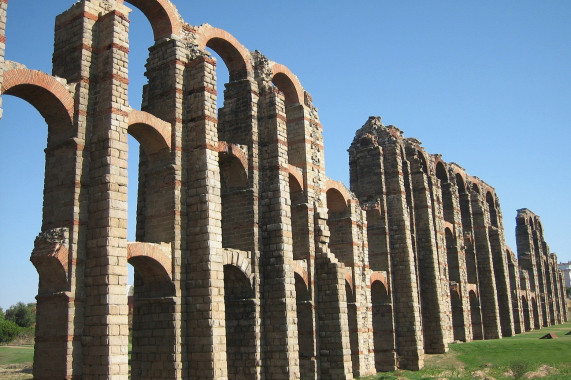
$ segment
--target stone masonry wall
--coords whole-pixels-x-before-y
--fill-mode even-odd
[[[358,130],[350,148],[350,190],[325,175],[322,127],[312,99],[288,68],[244,47],[230,33],[207,24],[196,27],[185,23],[169,0],[80,0],[56,18],[52,75],[30,70],[21,64],[4,60],[7,0],[0,0],[0,93],[24,98],[44,116],[48,130],[42,227],[30,258],[39,273],[34,379],[128,379],[199,379],[346,379],[398,368],[417,370],[424,366],[424,353],[445,353],[452,342],[499,338],[567,320],[562,276],[544,238],[540,218],[527,209],[517,210],[517,256],[506,246],[499,200],[493,188],[459,166],[427,153],[416,138],[405,138],[397,127],[382,125],[380,117],[372,117]],[[149,49],[141,111],[127,104],[130,5],[141,9],[152,26],[155,42]],[[139,171],[136,242],[127,242],[127,170]],[[135,268],[132,329],[128,327],[127,263]],[[231,76],[222,95],[217,92],[216,67],[225,64]],[[127,168],[127,154],[139,154],[139,168]],[[128,151],[128,133],[140,142],[139,152]],[[128,363],[129,335],[132,339],[132,356]],[[223,60],[213,59],[208,49],[215,51]],[[217,109],[217,98],[223,97],[223,108]]]

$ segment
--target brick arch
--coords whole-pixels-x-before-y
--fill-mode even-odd
[[[388,295],[388,283],[386,277],[383,273],[379,272],[374,272],[371,274],[370,283],[372,288],[373,283],[377,281],[383,284],[384,287]]]
[[[142,272],[144,276],[148,278],[151,277],[170,281],[172,278],[172,266],[170,254],[170,244],[160,244],[140,242],[133,242],[127,244],[127,258],[129,263]]]
[[[221,154],[225,154],[233,157],[237,159],[240,163],[246,173],[248,173],[248,159],[244,152],[240,149],[238,145],[230,143],[223,141],[218,141],[218,152]]]
[[[460,298],[461,298],[461,294],[459,285],[457,284],[454,285],[450,287],[451,295],[455,294]]]
[[[351,198],[344,186],[339,182],[328,179],[326,182],[326,194],[330,194],[336,197],[331,199],[332,204],[330,205],[330,200],[329,195],[327,202],[329,208],[335,211],[340,211],[341,207],[347,207]],[[334,206],[330,208],[329,206]]]
[[[453,166],[452,165],[452,169],[455,177],[455,181],[459,191],[461,193],[467,192],[467,188],[466,173],[461,170]],[[460,180],[461,182],[462,187],[460,187]]]
[[[431,169],[429,165],[429,161],[427,153],[421,149],[416,149],[416,154],[421,161],[421,165],[423,166],[423,171],[427,174],[431,173]],[[403,152],[403,157],[405,157],[404,153]]]
[[[0,94],[14,95],[28,102],[37,109],[47,122],[48,128],[52,129],[56,133],[73,130],[74,104],[74,99],[66,87],[54,77],[39,71],[25,68],[16,68],[5,72]]]
[[[309,290],[309,276],[306,270],[299,265],[299,263],[295,262],[294,265],[294,273],[300,276],[300,277],[304,282],[307,290],[308,288]]]
[[[208,24],[204,24],[199,27],[196,33],[198,38],[198,47],[203,50],[208,47],[214,50],[223,60],[230,74],[230,81],[248,78],[252,76],[251,61],[251,57],[250,53],[236,38],[226,31],[212,26]]]
[[[449,182],[450,180],[448,170],[448,166],[440,157],[436,157],[435,160],[435,173],[438,178],[443,182],[441,183]]]
[[[302,103],[304,99],[304,91],[297,77],[284,65],[273,62],[271,62],[270,67],[272,71],[272,81],[285,96],[285,105],[288,106]]]
[[[176,8],[169,0],[124,0],[137,8],[146,16],[150,23],[153,31],[155,41],[175,35],[182,35],[183,21]]]
[[[244,253],[238,250],[228,249],[224,249],[223,260],[223,265],[229,265],[234,267],[241,271],[250,283],[251,288],[253,277],[249,260]]]
[[[290,176],[294,178],[297,182],[302,191],[304,190],[304,186],[303,175],[298,169],[298,168],[290,164],[289,166],[288,164],[288,172]]]
[[[50,247],[51,249],[36,251],[35,248],[30,260],[37,271],[41,282],[44,288],[48,288],[55,291],[65,291],[68,287],[68,277],[69,255],[67,247],[64,245],[55,244]]]
[[[451,236],[455,239],[456,239],[455,232],[454,234],[455,230],[454,226],[452,223],[445,221],[444,223],[445,231],[445,233],[447,229],[448,230]]]
[[[470,296],[470,293],[473,293],[474,297],[478,298],[479,297],[479,293],[476,284],[467,284],[467,288],[469,296]]]
[[[495,207],[496,205],[496,196],[494,190],[490,187],[485,187],[484,189],[484,193],[486,197],[487,197],[489,193],[489,197],[490,195],[492,201]]]
[[[146,112],[132,109],[128,114],[128,133],[132,135],[141,145],[146,154],[149,156],[162,150],[171,150],[171,125],[167,122],[160,119]]]

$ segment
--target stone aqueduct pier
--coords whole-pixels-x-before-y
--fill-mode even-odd
[[[417,139],[405,138],[395,126],[383,126],[379,118],[370,118],[358,132],[350,148],[351,191],[325,176],[322,128],[311,98],[288,68],[242,46],[231,34],[208,25],[197,27],[185,24],[169,0],[127,0],[144,13],[151,24],[155,41],[148,58],[142,110],[133,109],[127,101],[129,8],[120,0],[80,0],[56,19],[52,76],[4,59],[7,0],[0,0],[0,92],[25,99],[45,117],[48,130],[42,228],[30,258],[39,273],[34,371],[35,379],[126,379],[128,375],[128,309],[126,291],[128,262],[135,268],[135,284],[131,372],[133,379],[345,379],[396,368],[421,369],[425,353],[443,353],[452,342],[499,338],[566,321],[562,277],[544,240],[540,218],[527,209],[517,211],[517,257],[505,244],[500,205],[493,188],[460,168],[424,151]],[[136,242],[127,242],[127,133],[141,142]],[[223,94],[216,94],[216,64],[226,64],[231,77]],[[206,51],[208,46],[224,59],[217,63]],[[216,97],[224,95],[224,106],[217,111]]]

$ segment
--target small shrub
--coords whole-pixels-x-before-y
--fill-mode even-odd
[[[510,363],[509,366],[512,372],[515,379],[519,379],[523,378],[526,373],[530,371],[530,363],[526,361],[522,360],[518,360]]]
[[[8,320],[2,319],[0,322],[0,343],[8,343],[12,341],[20,332],[20,328],[17,324],[13,322]]]

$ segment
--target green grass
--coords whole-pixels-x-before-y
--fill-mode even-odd
[[[0,346],[0,366],[25,363],[29,362],[33,362],[34,349],[33,346]]]
[[[491,376],[497,379],[515,379],[522,378],[525,373],[536,371],[543,366],[551,367],[544,373],[543,379],[571,379],[571,335],[565,335],[571,328],[571,321],[564,324],[547,327],[543,329],[506,338],[494,340],[478,341],[467,343],[452,344],[448,353],[440,355],[427,355],[424,370],[414,372],[402,370],[384,373],[361,379],[395,379],[399,378],[414,379],[430,379],[445,377],[450,380],[455,379],[474,379],[478,375]],[[538,339],[548,333],[556,333],[558,339]]]

